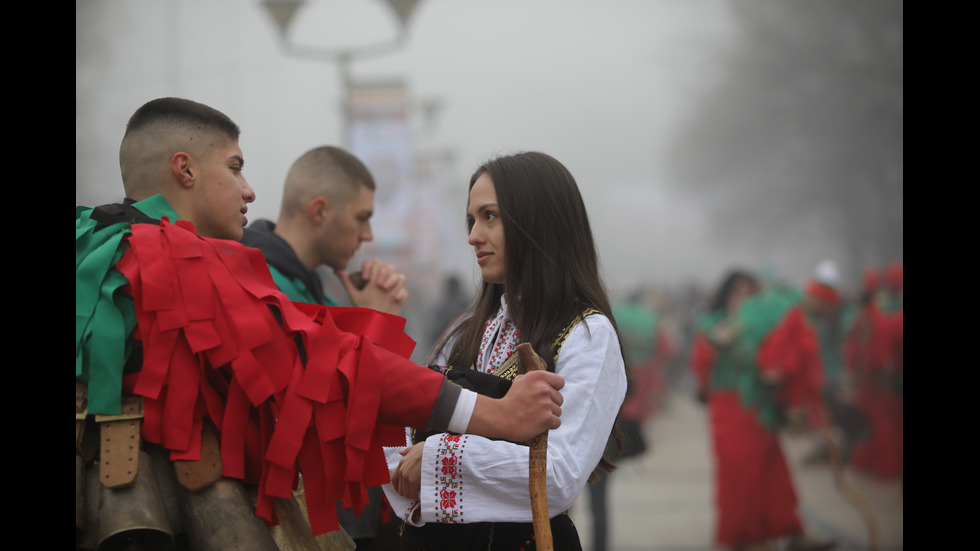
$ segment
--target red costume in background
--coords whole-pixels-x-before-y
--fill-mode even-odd
[[[880,292],[875,284],[866,290],[874,297],[865,302],[852,324],[845,343],[845,358],[847,367],[858,393],[858,406],[870,425],[870,435],[855,446],[851,459],[855,468],[882,478],[901,478],[903,474],[903,318],[901,268],[894,265],[889,268],[887,281],[890,292]],[[866,278],[866,286],[877,281]]]
[[[708,402],[713,450],[716,458],[715,501],[717,516],[715,540],[720,546],[732,547],[804,532],[796,511],[798,500],[786,462],[778,440],[779,434],[761,423],[756,414],[743,406],[735,390],[718,390],[709,393]],[[695,338],[692,360],[695,371],[710,373],[715,351],[703,335]]]
[[[797,512],[798,499],[787,463],[779,442],[779,431],[782,425],[782,411],[793,408],[811,408],[819,404],[822,381],[822,367],[817,337],[799,304],[799,294],[772,291],[769,296],[755,297],[747,301],[735,318],[721,319],[716,315],[703,319],[694,340],[691,359],[693,370],[701,391],[707,396],[716,464],[715,500],[717,509],[716,541],[720,546],[733,547],[789,536],[802,535],[804,530]],[[716,326],[728,323],[741,328],[741,333],[731,344],[716,347],[710,336]],[[812,416],[813,422],[820,422],[820,416]],[[779,382],[767,382],[767,376]]]
[[[779,389],[776,393],[776,401],[789,408],[804,411],[808,416],[809,426],[815,428],[823,428],[827,421],[823,415],[821,393],[824,383],[819,339],[805,312],[799,305],[790,310],[780,324],[774,328],[759,350],[757,360],[764,377],[773,377],[779,381]]]

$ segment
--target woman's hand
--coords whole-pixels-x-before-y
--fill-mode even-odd
[[[410,447],[403,449],[399,452],[403,457],[392,474],[391,479],[392,485],[396,492],[406,498],[412,500],[418,500],[420,495],[422,455],[424,442],[420,442]]]

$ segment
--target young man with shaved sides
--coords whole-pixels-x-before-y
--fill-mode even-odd
[[[253,221],[245,230],[242,244],[262,250],[278,288],[293,301],[335,306],[339,303],[324,291],[317,268],[325,266],[333,270],[342,283],[353,305],[398,315],[408,296],[405,276],[392,267],[376,259],[365,260],[360,268],[363,286],[355,284],[347,272],[348,264],[362,243],[373,239],[371,220],[374,214],[375,179],[367,166],[353,154],[335,146],[320,146],[308,150],[293,162],[286,175],[279,218],[276,222],[262,219]],[[383,549],[397,544],[399,519],[387,514],[383,490],[378,486],[368,489],[368,501],[360,515],[340,501],[337,512],[340,525],[361,549]]]
[[[338,147],[322,146],[307,151],[294,162],[286,175],[278,221],[256,220],[245,229],[243,244],[263,250],[273,276],[280,289],[293,300],[334,306],[339,305],[334,298],[324,293],[321,281],[315,270],[322,265],[333,270],[343,284],[354,306],[398,315],[408,296],[404,276],[393,267],[374,259],[365,260],[360,267],[360,275],[366,283],[361,288],[353,282],[347,272],[348,265],[362,243],[373,239],[371,220],[374,214],[375,179],[366,165],[354,155]]]

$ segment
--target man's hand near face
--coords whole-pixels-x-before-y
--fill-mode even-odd
[[[375,259],[363,261],[360,274],[364,281],[364,288],[358,288],[357,284],[345,270],[335,270],[336,274],[340,279],[349,295],[352,303],[355,307],[368,308],[395,315],[399,315],[404,304],[409,297],[409,293],[405,286],[407,277],[392,266]]]

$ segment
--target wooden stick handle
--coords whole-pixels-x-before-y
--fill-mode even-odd
[[[361,271],[350,273],[348,276],[351,282],[358,290],[362,290],[366,287],[367,283],[362,274]]]
[[[877,527],[873,513],[870,507],[858,492],[848,485],[844,477],[844,465],[843,454],[837,441],[830,431],[829,415],[822,405],[820,413],[823,419],[823,432],[827,442],[835,486],[839,493],[852,505],[857,509],[864,522],[868,536],[868,551],[877,551],[878,547]]]
[[[536,549],[543,551],[554,551],[551,529],[546,489],[547,475],[547,441],[548,435],[547,431],[531,440],[529,454],[529,490],[531,503],[534,535],[536,542]],[[546,363],[533,349],[529,343],[522,343],[518,345],[519,363],[518,371],[523,374],[529,371],[546,369]]]

